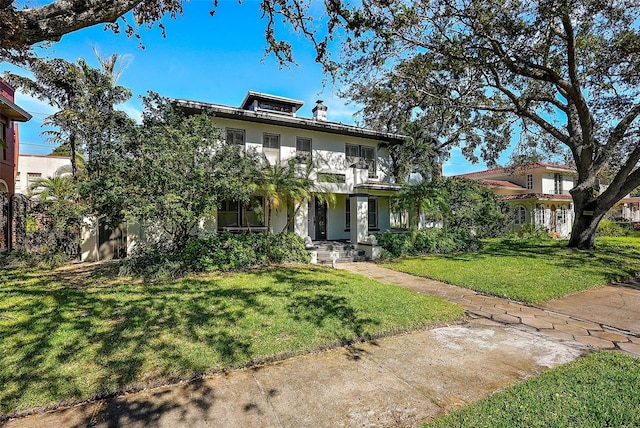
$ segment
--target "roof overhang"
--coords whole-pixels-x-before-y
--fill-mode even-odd
[[[33,117],[27,112],[5,97],[0,95],[0,114],[1,114],[7,117],[11,120],[21,122],[25,122],[31,119]]]
[[[202,111],[212,112],[218,117],[244,121],[290,127],[301,129],[372,139],[387,142],[396,142],[400,143],[406,140],[404,136],[397,134],[383,133],[364,128],[338,123],[283,115],[273,114],[263,111],[252,111],[215,104],[195,101],[176,99],[172,99],[172,103],[181,108],[188,114],[196,114]]]

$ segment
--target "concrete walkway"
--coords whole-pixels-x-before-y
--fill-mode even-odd
[[[601,310],[595,321],[588,320],[602,296],[585,293],[570,296],[572,313],[559,313],[566,301],[561,299],[536,308],[497,298],[482,296],[468,290],[389,270],[371,263],[351,263],[339,267],[386,282],[441,297],[464,306],[469,318],[465,324],[420,331],[320,353],[300,356],[279,363],[217,375],[195,382],[164,387],[9,421],[5,427],[262,427],[344,427],[415,426],[427,419],[470,403],[513,383],[574,359],[591,348],[617,348],[640,356],[640,340],[632,320],[640,320],[640,305],[632,306],[640,291],[631,287],[611,286],[617,297],[630,304],[615,303],[619,311]]]
[[[345,269],[377,280],[381,282],[405,287],[414,291],[441,297],[463,307],[468,316],[496,321],[502,324],[525,327],[553,338],[581,343],[597,349],[619,349],[633,355],[640,356],[640,279],[637,278],[626,283],[616,283],[599,288],[578,293],[544,303],[538,307],[525,305],[500,298],[482,295],[470,290],[392,270],[370,263],[351,263],[338,265]]]

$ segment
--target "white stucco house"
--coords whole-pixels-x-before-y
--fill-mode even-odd
[[[271,164],[283,163],[293,159],[304,161],[311,159],[314,165],[313,177],[319,184],[336,194],[336,202],[333,206],[323,203],[320,198],[313,197],[299,210],[293,222],[295,232],[302,237],[310,237],[313,241],[332,240],[349,240],[354,244],[368,245],[367,239],[371,232],[387,230],[390,226],[390,197],[396,194],[399,188],[381,166],[388,163],[388,144],[404,142],[404,137],[327,120],[327,107],[319,100],[314,107],[312,118],[297,117],[297,110],[304,105],[302,101],[257,92],[249,91],[239,107],[234,107],[197,101],[175,99],[173,103],[188,114],[196,114],[202,111],[214,112],[216,124],[222,128],[228,142],[263,153]],[[237,202],[228,201],[217,211],[216,230],[242,231],[248,222],[252,229],[265,226],[258,216],[245,217]],[[287,210],[280,210],[273,219],[273,231],[280,232],[287,224]],[[260,195],[256,195],[257,203],[264,203]]]
[[[566,166],[539,162],[531,165],[513,168],[499,168],[459,175],[461,177],[478,181],[486,185],[505,200],[510,202],[514,210],[514,228],[528,225],[543,228],[562,237],[569,237],[574,218],[573,201],[569,192],[573,187],[578,174],[573,168]]]

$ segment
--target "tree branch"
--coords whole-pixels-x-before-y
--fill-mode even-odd
[[[4,21],[0,33],[0,40],[3,40],[3,48],[24,49],[36,43],[44,41],[57,41],[65,34],[83,28],[102,23],[114,22],[120,17],[144,1],[151,0],[58,0],[44,6],[20,10],[16,10],[11,6],[6,6],[7,0],[2,0],[3,9],[0,13]]]

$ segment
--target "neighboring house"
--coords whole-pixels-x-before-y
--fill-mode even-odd
[[[572,197],[569,192],[574,186],[577,175],[576,171],[571,167],[546,163],[536,163],[528,166],[509,168],[500,168],[460,175],[458,176],[478,181],[488,186],[497,194],[512,204],[515,216],[514,224],[516,228],[526,225],[543,228],[564,237],[569,236],[573,222],[574,217]]]
[[[71,162],[69,157],[62,156],[40,155],[29,155],[21,154],[19,157],[17,173],[15,183],[15,193],[27,194],[33,182],[40,178],[46,178],[71,173]]]
[[[327,107],[319,100],[313,109],[313,118],[298,118],[296,112],[303,105],[302,101],[257,92],[249,91],[239,108],[196,101],[172,100],[189,115],[204,111],[214,112],[217,125],[224,129],[227,142],[263,153],[271,164],[284,163],[293,158],[301,162],[311,159],[315,166],[314,176],[317,183],[336,194],[336,205],[328,206],[315,196],[302,207],[293,222],[294,230],[298,235],[316,240],[350,240],[353,244],[361,243],[365,244],[370,233],[376,231],[384,231],[390,227],[390,198],[400,189],[380,166],[388,163],[388,144],[404,141],[404,137],[334,122],[327,121]],[[217,212],[216,230],[243,231],[247,223],[253,228],[265,227],[259,216],[243,217],[243,211],[237,202],[227,200]],[[273,219],[273,229],[277,233],[286,227],[288,211],[283,209]],[[256,201],[264,203],[260,195],[256,195]]]
[[[14,89],[4,81],[0,80],[0,192],[11,194],[15,193],[15,178],[17,170],[19,147],[18,125],[17,122],[25,122],[31,119],[31,115],[14,103]]]

